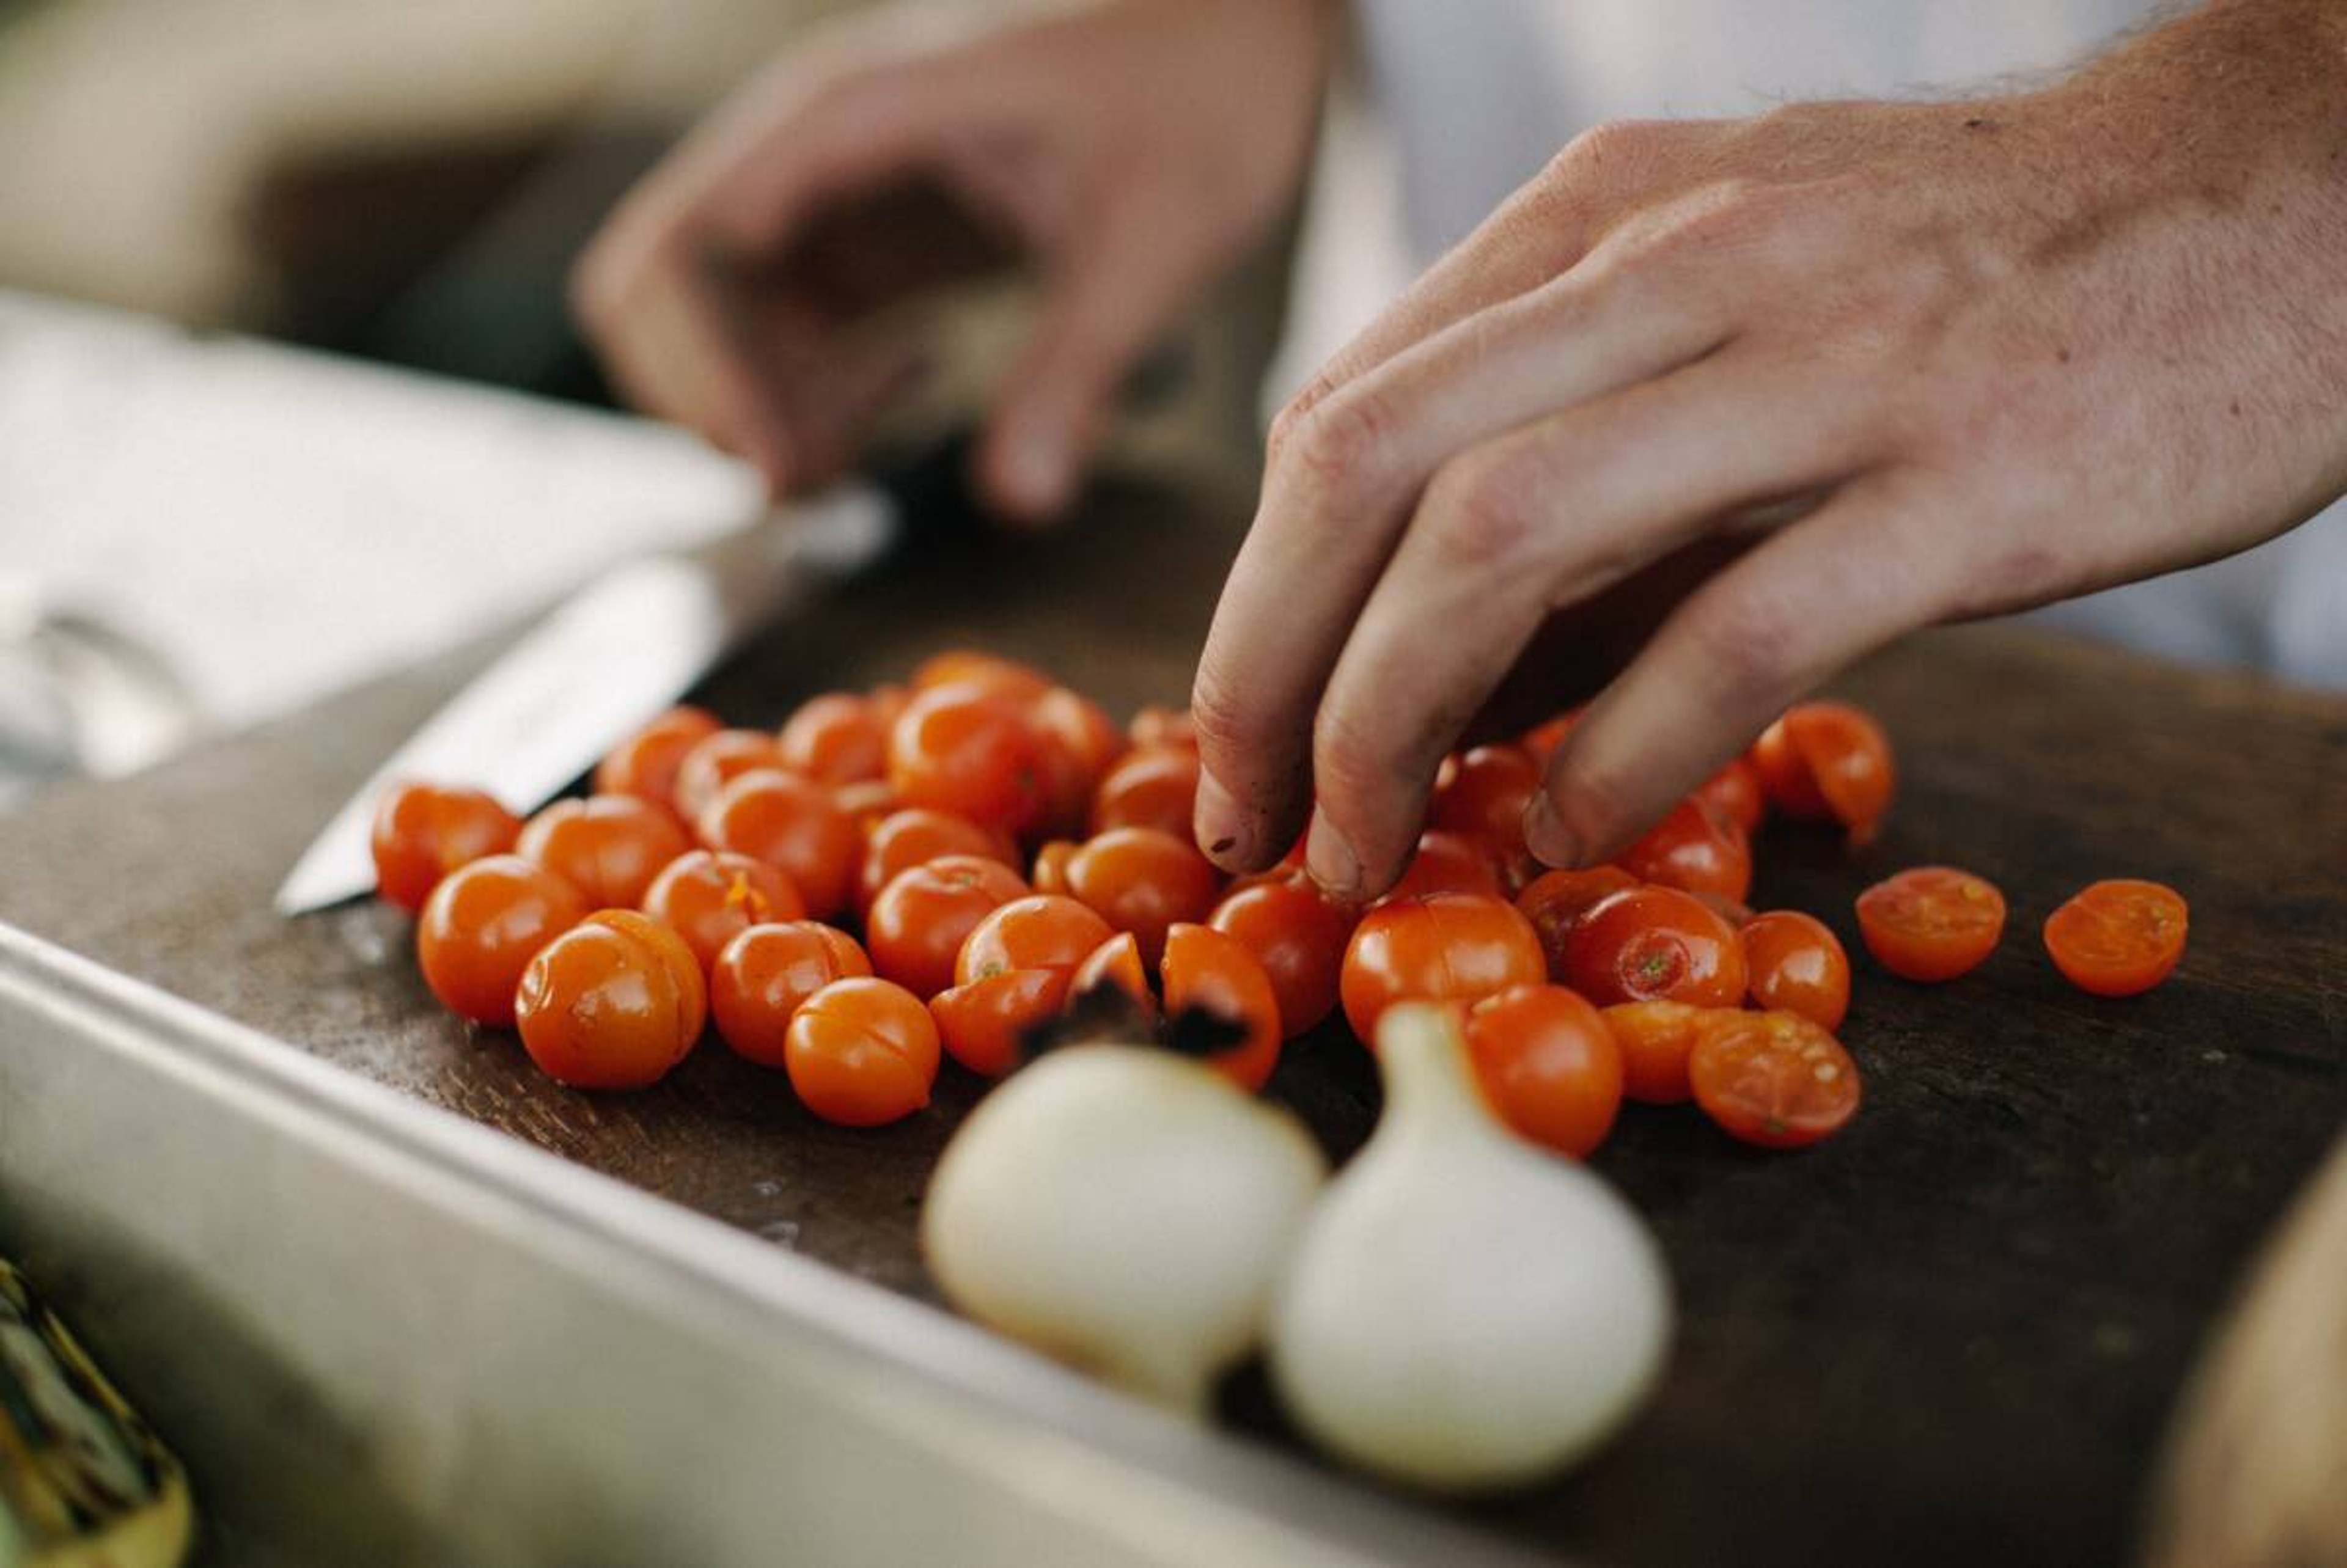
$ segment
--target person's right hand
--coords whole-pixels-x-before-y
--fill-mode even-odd
[[[1120,382],[1198,292],[1245,255],[1298,189],[1311,144],[1328,48],[1327,0],[1116,0],[1112,4],[1003,28],[976,31],[930,9],[894,7],[859,16],[778,61],[706,122],[628,196],[579,262],[572,288],[575,309],[625,395],[755,464],[777,494],[819,482],[851,462],[866,430],[911,369],[907,358],[846,335],[838,289],[811,287],[787,266],[794,243],[829,211],[924,178],[1018,238],[1044,277],[1046,303],[1033,338],[1000,385],[979,450],[977,480],[989,501],[1010,515],[1040,519],[1064,507]],[[888,270],[919,282],[918,257]]]

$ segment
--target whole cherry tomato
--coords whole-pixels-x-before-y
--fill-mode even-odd
[[[706,993],[701,966],[671,929],[632,909],[604,909],[540,947],[522,975],[514,1006],[523,1044],[538,1066],[560,1083],[585,1089],[634,1089],[657,1081],[687,1055],[701,1035],[706,1014]]]
[[[939,1065],[939,1038],[928,1009],[906,989],[876,978],[858,977],[835,980],[799,1006],[785,1033],[785,1068],[794,1089],[810,1112],[844,1127],[870,1127],[898,1120],[926,1107]]]
[[[1950,866],[1922,866],[1903,871],[1865,890],[1855,904],[1862,940],[1877,960],[1893,973],[1913,981],[1936,982],[1954,979],[1973,969],[1987,958],[2000,940],[2006,916],[2006,904],[2000,891],[1983,878]]]
[[[1522,844],[1522,821],[1526,806],[1541,783],[1540,770],[1527,753],[1516,745],[1497,744],[1473,747],[1458,757],[1455,774],[1436,792],[1430,806],[1430,825],[1504,850]]]
[[[855,821],[868,845],[870,835],[879,823],[901,808],[885,779],[863,781],[832,787],[834,803]]]
[[[726,943],[749,926],[805,918],[805,907],[787,876],[770,865],[730,851],[694,850],[676,858],[656,876],[642,900],[642,910],[677,931],[706,970]]]
[[[1045,674],[1030,666],[1007,657],[971,650],[948,650],[930,656],[915,668],[909,683],[915,694],[936,687],[956,684],[972,684],[1001,692],[1022,702],[1040,696],[1055,684]]]
[[[1565,944],[1573,927],[1587,911],[1614,893],[1639,886],[1639,880],[1614,865],[1601,865],[1591,868],[1550,870],[1535,879],[1516,897],[1515,906],[1532,922],[1546,957],[1549,975],[1561,982],[1563,975]]]
[[[866,923],[866,938],[876,972],[927,999],[955,984],[957,958],[970,933],[995,909],[1029,895],[1027,886],[1017,872],[987,856],[942,856],[898,874],[874,902]]]
[[[1190,835],[1201,765],[1194,747],[1160,745],[1135,748],[1119,760],[1102,779],[1093,799],[1091,825],[1095,834],[1123,826],[1153,827],[1179,837]]]
[[[1437,893],[1466,893],[1496,897],[1502,892],[1498,872],[1491,856],[1481,843],[1460,833],[1430,828],[1420,835],[1414,856],[1394,887],[1384,896],[1386,901],[1426,897]]]
[[[918,692],[891,729],[887,776],[892,789],[904,804],[951,812],[979,825],[1018,834],[1038,820],[1045,806],[1039,743],[1020,701],[986,685],[965,682],[937,685]]]
[[[381,799],[372,824],[371,846],[381,897],[411,912],[420,909],[436,884],[449,873],[475,860],[513,849],[523,825],[493,798],[477,790],[407,783],[394,785]]]
[[[1851,979],[1847,955],[1833,932],[1815,917],[1798,911],[1778,910],[1758,915],[1743,924],[1739,934],[1746,955],[1748,993],[1758,1008],[1799,1013],[1829,1031],[1839,1028],[1849,1007]]]
[[[1098,914],[1071,897],[1035,894],[1007,902],[986,915],[965,940],[958,955],[955,979],[964,986],[999,973],[1026,968],[1048,968],[1071,972],[1114,932]]]
[[[766,731],[723,729],[703,737],[686,751],[677,769],[672,804],[682,819],[696,825],[727,784],[746,772],[784,769],[785,765],[778,740]]]
[[[1709,892],[1740,903],[1748,892],[1753,874],[1752,857],[1744,829],[1699,797],[1684,799],[1618,858],[1623,869],[1640,880],[1692,892]]]
[[[1767,800],[1759,772],[1748,756],[1740,754],[1733,758],[1695,792],[1696,797],[1707,803],[1749,835],[1759,828],[1767,814]]]
[[[702,739],[721,729],[720,720],[704,709],[682,704],[662,713],[608,753],[596,767],[592,786],[596,794],[630,794],[673,809],[676,777],[685,754]]]
[[[1071,897],[1067,868],[1081,845],[1077,841],[1055,838],[1040,845],[1034,857],[1030,880],[1036,892]]]
[[[1206,923],[1245,946],[1262,966],[1273,985],[1284,1026],[1291,1039],[1315,1027],[1337,1007],[1340,973],[1352,924],[1348,916],[1325,897],[1308,879],[1292,875],[1231,891],[1214,908]]]
[[[1090,840],[1069,857],[1065,868],[1069,894],[1102,916],[1114,928],[1134,934],[1143,965],[1154,968],[1163,954],[1168,927],[1177,922],[1204,920],[1220,891],[1220,876],[1189,841],[1151,827],[1114,828]]]
[[[834,786],[882,779],[887,766],[887,724],[877,706],[867,697],[847,692],[828,692],[813,697],[801,705],[784,724],[776,740],[783,766],[805,778]]]
[[[540,948],[583,919],[589,911],[584,897],[569,883],[532,861],[513,854],[477,859],[441,880],[425,904],[415,931],[419,965],[427,986],[452,1010],[478,1023],[504,1027],[514,1022],[516,989],[528,963]]]
[[[1172,926],[1165,937],[1161,973],[1164,1009],[1169,1020],[1196,1009],[1243,1028],[1245,1033],[1238,1044],[1206,1056],[1206,1062],[1250,1091],[1260,1090],[1277,1063],[1284,1031],[1273,984],[1263,968],[1244,945],[1225,934],[1198,924],[1181,922]]]
[[[774,866],[787,876],[809,915],[829,918],[848,907],[864,848],[853,819],[838,806],[826,787],[778,769],[757,769],[733,777],[702,813],[697,824],[702,842],[712,849],[732,851]]]
[[[1363,1042],[1373,1045],[1375,1023],[1387,1006],[1404,999],[1469,1004],[1517,985],[1536,984],[1545,979],[1545,963],[1537,934],[1522,914],[1501,899],[1475,894],[1448,893],[1382,904],[1364,915],[1350,938],[1340,971],[1339,998],[1349,1025]]]
[[[1030,968],[1005,971],[939,992],[928,1004],[943,1049],[965,1067],[985,1077],[1001,1078],[1021,1063],[1024,1040],[1030,1030],[1060,1014],[1071,989],[1074,970],[1064,968]]]
[[[693,846],[683,828],[666,807],[642,797],[620,793],[554,802],[531,819],[521,832],[517,850],[572,883],[595,907],[635,908],[651,880],[664,866]]]
[[[1747,983],[1744,954],[1734,927],[1696,898],[1676,888],[1645,886],[1612,894],[1584,913],[1572,928],[1564,946],[1562,981],[1600,1005],[1650,999],[1677,1000],[1703,1006],[1734,1007],[1741,1001]]]
[[[2076,987],[2100,997],[2122,997],[2137,994],[2158,985],[2173,969],[2184,950],[2188,931],[2188,907],[2182,897],[2170,887],[2148,880],[2121,879],[2095,882],[2057,909],[2045,923],[2043,936],[2047,951],[2060,971]]]
[[[1624,1061],[1619,1044],[1596,1009],[1575,992],[1555,985],[1525,985],[1481,999],[1469,1010],[1465,1022],[1466,1044],[1480,1083],[1493,1110],[1521,1135],[1566,1155],[1583,1159],[1603,1143],[1616,1118],[1624,1093]]]
[[[1097,703],[1069,689],[1057,686],[1033,700],[1027,712],[1038,740],[1045,800],[1043,820],[1055,831],[1081,833],[1088,823],[1090,806],[1096,788],[1116,759],[1126,750],[1125,737]]]
[[[1684,1102],[1693,1096],[1687,1064],[1699,1034],[1717,1015],[1738,1015],[1741,1009],[1699,1007],[1666,999],[1614,1004],[1602,1009],[1602,1016],[1620,1046],[1624,1064],[1625,1097],[1643,1102],[1662,1104]]]
[[[769,1067],[785,1067],[785,1040],[790,1020],[800,1005],[834,979],[870,975],[873,969],[863,949],[845,933],[817,922],[802,920],[750,926],[733,938],[720,951],[709,976],[710,1009],[721,1036],[738,1055]]]
[[[1133,747],[1169,745],[1196,749],[1198,737],[1188,708],[1175,709],[1156,705],[1145,705],[1136,711],[1127,726],[1126,734]]]
[[[1768,1148],[1794,1148],[1812,1143],[1840,1130],[1855,1114],[1860,1101],[1860,1075],[1855,1062],[1833,1035],[1809,1020],[1789,1012],[1722,1013],[1706,1019],[1689,1059],[1688,1071],[1695,1101],[1716,1123],[1742,1142]]]
[[[1812,820],[1838,820],[1850,829],[1854,842],[1865,842],[1888,807],[1896,785],[1890,742],[1878,725],[1860,709],[1838,702],[1798,704],[1763,732],[1750,753],[1769,801],[1789,816]]]
[[[914,807],[894,811],[874,826],[866,843],[859,877],[860,906],[866,909],[891,880],[905,871],[946,856],[974,856],[999,861],[1016,870],[1017,850],[1007,835],[947,812]]]
[[[1544,770],[1554,751],[1577,723],[1584,711],[1583,707],[1577,707],[1553,716],[1526,732],[1517,743],[1537,766]]]

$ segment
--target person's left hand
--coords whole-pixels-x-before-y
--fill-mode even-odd
[[[1204,763],[1198,841],[1226,869],[1255,870],[1286,852],[1310,814],[1309,866],[1333,892],[1364,897],[1389,886],[1408,862],[1438,763],[1547,621],[1660,562],[1695,583],[1558,750],[1526,819],[1530,848],[1550,864],[1588,863],[1615,851],[1813,684],[1909,629],[2031,605],[2216,558],[2283,530],[2347,487],[2347,181],[2337,151],[2338,39],[2273,21],[2304,10],[2254,1],[2191,16],[2053,91],[1988,102],[1807,105],[1748,121],[1609,126],[1580,138],[1341,354],[1275,423],[1260,508],[1221,601],[1193,698]]]

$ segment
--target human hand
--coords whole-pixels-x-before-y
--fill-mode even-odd
[[[929,257],[898,255],[883,281],[864,262],[815,275],[791,264],[794,248],[830,214],[917,179],[930,181],[1028,251],[1046,282],[1041,322],[991,408],[977,458],[980,489],[1009,515],[1041,518],[1064,506],[1120,382],[1192,299],[1259,239],[1299,186],[1312,139],[1327,48],[1325,0],[1118,0],[1073,14],[981,29],[969,15],[900,6],[862,15],[780,60],[702,127],[626,199],[580,261],[572,283],[576,311],[628,395],[755,464],[777,493],[815,484],[848,465],[865,431],[913,370],[908,350],[859,343],[846,329],[884,294],[939,281]]]
[[[1310,815],[1309,866],[1334,892],[1361,897],[1388,886],[1405,866],[1438,763],[1545,622],[1659,565],[1681,582],[1666,617],[1555,753],[1525,820],[1530,848],[1551,865],[1589,863],[1614,853],[1814,683],[1910,629],[2033,605],[2223,556],[2295,525],[2347,485],[2347,15],[2299,0],[2234,0],[2153,34],[2051,90],[1986,101],[1800,105],[1747,121],[1609,125],[1578,139],[1337,356],[1275,423],[1260,508],[1220,602],[1193,699],[1205,769],[1195,818],[1201,845],[1235,872],[1277,859]]]

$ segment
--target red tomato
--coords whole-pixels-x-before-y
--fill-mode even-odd
[[[1706,802],[1748,834],[1758,829],[1766,816],[1767,804],[1760,774],[1748,756],[1739,755],[1733,758],[1695,792],[1696,797]]]
[[[969,936],[992,911],[1028,895],[1028,887],[1014,870],[986,856],[943,856],[897,875],[874,902],[865,927],[871,957],[877,973],[927,999],[955,984],[957,958]]]
[[[1180,837],[1190,836],[1201,764],[1195,749],[1178,746],[1141,747],[1126,753],[1108,771],[1093,798],[1091,826],[1095,834],[1123,826],[1153,827]]]
[[[1031,879],[1035,892],[1070,897],[1067,866],[1081,845],[1073,840],[1055,839],[1040,845],[1034,857]]]
[[[829,918],[848,907],[863,847],[853,819],[841,810],[825,787],[781,770],[760,769],[734,776],[702,813],[697,825],[702,841],[712,849],[732,851],[775,866],[788,876],[809,915]]]
[[[1088,823],[1090,805],[1095,790],[1112,764],[1126,749],[1125,737],[1095,702],[1064,687],[1051,689],[1031,702],[1027,713],[1038,737],[1046,804],[1044,818],[1054,829],[1081,833]]]
[[[1599,1012],[1573,990],[1553,985],[1525,985],[1484,999],[1469,1010],[1464,1028],[1468,1050],[1483,1092],[1501,1119],[1521,1135],[1566,1155],[1583,1159],[1602,1143],[1613,1125],[1623,1098],[1624,1071],[1622,1050]]]
[[[938,687],[956,684],[975,685],[1003,693],[1022,702],[1040,696],[1054,685],[1040,670],[1000,655],[969,650],[948,650],[931,656],[916,667],[909,682],[916,694]]]
[[[2170,974],[2184,950],[2188,930],[2188,906],[2180,894],[2164,885],[2143,880],[2121,879],[2095,882],[2057,909],[2045,922],[2042,932],[2048,953],[2065,978],[2091,994],[2106,997],[2132,996],[2157,986]]]
[[[1997,946],[2006,917],[2006,903],[1997,887],[1973,874],[1946,866],[1922,866],[1903,871],[1865,890],[1855,903],[1861,938],[1876,959],[1893,973],[1911,980],[1932,982],[1954,979],[1979,966]]]
[[[1840,1130],[1855,1114],[1860,1101],[1860,1074],[1850,1054],[1830,1033],[1807,1019],[1788,1012],[1716,1013],[1702,1028],[1687,1065],[1696,1102],[1716,1123],[1742,1142],[1770,1148],[1794,1148],[1812,1143]]]
[[[518,852],[557,873],[580,890],[594,907],[634,908],[653,877],[664,866],[693,846],[684,830],[666,807],[634,794],[598,794],[583,799],[559,800],[535,815],[520,833]]]
[[[1098,914],[1071,897],[1035,895],[1010,900],[986,915],[965,940],[958,955],[955,978],[963,986],[999,973],[1030,968],[1071,971],[1114,932]]]
[[[589,911],[585,898],[570,885],[536,863],[516,855],[498,855],[475,860],[441,880],[425,904],[416,927],[417,958],[427,987],[452,1010],[477,1022],[503,1027],[514,1022],[516,990],[525,968],[540,948],[583,919]]]
[[[1516,907],[1532,922],[1547,959],[1549,976],[1561,981],[1563,974],[1565,943],[1573,928],[1588,910],[1616,892],[1640,886],[1637,879],[1613,864],[1586,868],[1556,870],[1544,873],[1524,888],[1515,899]]]
[[[706,970],[727,942],[750,926],[803,918],[807,911],[786,876],[768,864],[733,852],[697,850],[680,856],[661,870],[646,890],[642,910],[675,929]]]
[[[697,825],[728,783],[746,773],[785,768],[779,743],[769,732],[725,728],[702,738],[685,753],[676,773],[672,804],[683,820]]]
[[[671,929],[632,909],[607,909],[595,914],[538,949],[520,980],[513,1007],[524,1047],[539,1068],[559,1082],[583,1089],[634,1089],[655,1083],[689,1053],[701,1033],[706,1016],[706,990],[700,965]]]
[[[617,746],[599,763],[593,777],[594,793],[631,794],[673,809],[676,778],[685,754],[702,739],[721,729],[720,720],[703,709],[684,704],[669,710]]]
[[[921,690],[891,728],[887,781],[905,804],[952,812],[981,825],[1018,834],[1036,821],[1045,806],[1040,746],[1020,702],[986,685],[958,682]]]
[[[1614,893],[1585,912],[1566,938],[1562,980],[1600,1005],[1650,999],[1679,1000],[1700,1006],[1734,1007],[1743,999],[1747,979],[1744,954],[1734,927],[1697,899],[1678,889],[1648,886]]]
[[[1865,842],[1889,805],[1896,782],[1889,740],[1870,718],[1856,707],[1836,702],[1812,702],[1795,706],[1763,733],[1750,753],[1770,802],[1791,816],[1814,820],[1835,819],[1849,828],[1855,842]]]
[[[800,706],[782,727],[777,743],[783,765],[805,778],[833,786],[882,779],[886,770],[887,726],[878,708],[866,697],[846,692],[832,692],[815,696]]]
[[[1691,892],[1709,892],[1740,902],[1748,892],[1753,874],[1752,856],[1743,829],[1706,802],[1692,796],[1684,800],[1619,857],[1621,868],[1641,880]]]
[[[1277,1063],[1283,1032],[1275,990],[1262,966],[1244,946],[1229,936],[1204,926],[1185,922],[1174,924],[1167,933],[1161,972],[1165,1012],[1170,1020],[1196,1009],[1242,1027],[1246,1031],[1240,1043],[1208,1056],[1205,1061],[1250,1091],[1261,1089]]]
[[[1577,707],[1556,715],[1527,731],[1517,743],[1537,766],[1544,770],[1554,751],[1581,718],[1586,707]]]
[[[1375,1023],[1387,1006],[1404,999],[1470,1004],[1512,986],[1539,983],[1545,979],[1545,965],[1538,937],[1528,919],[1505,901],[1480,895],[1450,893],[1382,904],[1365,914],[1350,938],[1340,970],[1339,999],[1349,1024],[1359,1040],[1373,1046]]]
[[[1383,896],[1383,901],[1427,897],[1436,893],[1467,893],[1497,898],[1501,891],[1497,868],[1482,844],[1463,835],[1440,829],[1430,829],[1421,834],[1413,857],[1392,889]]]
[[[1604,1008],[1601,1014],[1620,1047],[1624,1063],[1625,1097],[1644,1103],[1682,1103],[1693,1096],[1687,1064],[1697,1038],[1711,1020],[1718,1015],[1740,1016],[1740,1009],[1698,1007],[1665,999],[1616,1004]]]
[[[1756,916],[1743,925],[1739,935],[1746,957],[1749,996],[1759,1008],[1798,1013],[1829,1031],[1840,1027],[1849,1007],[1851,979],[1847,955],[1832,931],[1814,917],[1798,911],[1778,910]]]
[[[843,1126],[870,1127],[896,1121],[926,1107],[939,1066],[939,1040],[928,1009],[904,989],[868,976],[835,979],[801,1005],[790,1022],[785,1038],[785,1068],[794,1089],[811,1112]]]
[[[1188,708],[1174,709],[1155,705],[1145,705],[1136,712],[1128,724],[1126,733],[1131,744],[1135,747],[1170,745],[1195,750],[1197,745],[1195,728]]]
[[[411,912],[420,909],[435,886],[446,875],[474,860],[511,850],[522,827],[520,821],[487,794],[477,790],[406,783],[395,785],[381,799],[371,829],[371,849],[378,878],[377,888],[382,898]]]
[[[1540,771],[1528,753],[1518,746],[1501,744],[1474,747],[1458,757],[1456,772],[1432,798],[1430,825],[1503,849],[1523,844],[1522,821],[1525,808],[1541,784]]]
[[[1283,1022],[1291,1039],[1315,1027],[1336,1008],[1344,956],[1352,922],[1307,879],[1291,875],[1282,879],[1262,882],[1228,893],[1212,912],[1207,924],[1239,941],[1262,965],[1273,986]]]
[[[1176,922],[1204,920],[1213,907],[1220,886],[1221,876],[1188,840],[1153,828],[1114,828],[1090,840],[1069,857],[1065,868],[1069,894],[1099,914],[1114,928],[1134,934],[1144,966],[1154,967],[1163,955],[1167,928]]]
[[[859,903],[866,910],[888,883],[904,871],[946,856],[973,856],[994,860],[1017,869],[1016,849],[1006,835],[948,813],[923,808],[907,808],[891,813],[874,826],[866,841],[859,878]]]
[[[805,1000],[835,979],[870,975],[873,969],[863,949],[846,934],[814,921],[793,921],[751,926],[736,935],[720,951],[709,977],[710,1008],[722,1038],[743,1058],[778,1069],[786,1065],[785,1040],[790,1019]]]

